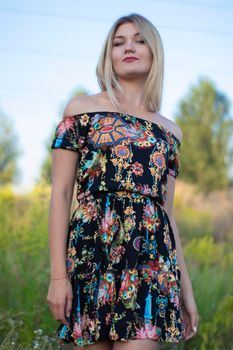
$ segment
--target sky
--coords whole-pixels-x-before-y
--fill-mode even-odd
[[[161,114],[173,120],[180,102],[202,77],[210,79],[217,89],[226,94],[232,105],[233,95],[233,5],[232,1],[188,0],[179,1],[167,0],[162,1],[150,0],[104,1],[55,0],[34,2],[23,0],[0,0],[0,112],[10,122],[17,142],[19,177],[13,188],[18,193],[30,191],[40,174],[40,169],[47,155],[47,148],[51,142],[51,135],[60,119],[64,107],[78,88],[86,90],[89,95],[100,92],[95,72],[96,65],[106,36],[114,21],[121,16],[136,12],[148,18],[157,28],[162,38],[165,55],[165,70]]]

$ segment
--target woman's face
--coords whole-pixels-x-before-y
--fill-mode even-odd
[[[112,48],[112,58],[113,68],[116,73],[120,79],[146,78],[149,72],[152,62],[152,54],[150,48],[139,33],[137,29],[133,23],[125,23],[120,25],[116,31],[113,39]],[[127,57],[135,57],[135,60],[123,60]]]

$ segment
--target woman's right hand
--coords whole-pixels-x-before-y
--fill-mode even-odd
[[[66,279],[52,280],[50,281],[48,293],[47,298],[47,302],[54,318],[56,320],[66,325],[70,325],[66,318],[67,316],[69,319],[71,313],[73,296],[71,283],[68,277]]]
[[[195,302],[193,293],[191,292],[187,292],[189,293],[183,293],[181,303],[183,311],[184,320],[185,324],[185,340],[187,340],[191,338],[195,335],[196,335],[199,321],[199,317],[197,307]]]

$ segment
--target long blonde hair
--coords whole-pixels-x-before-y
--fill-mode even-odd
[[[116,31],[121,24],[130,22],[134,24],[150,48],[152,55],[152,65],[145,83],[144,94],[144,102],[147,109],[152,112],[157,112],[160,110],[161,106],[163,83],[164,71],[164,51],[161,37],[155,26],[147,19],[141,15],[135,13],[129,14],[131,15],[121,17],[114,22],[105,40],[96,68],[96,72],[98,83],[102,91],[107,91],[109,97],[114,106],[118,108],[120,107],[119,103],[114,92],[114,88],[120,92],[123,93],[122,87],[120,85],[114,72],[112,64],[111,55],[113,39]]]

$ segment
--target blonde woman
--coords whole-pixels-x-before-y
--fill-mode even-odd
[[[47,299],[52,314],[60,324],[56,332],[61,344],[72,343],[73,349],[116,350],[158,349],[160,342],[176,343],[193,337],[197,332],[198,314],[173,212],[175,182],[179,169],[182,132],[179,126],[159,113],[162,95],[164,55],[161,38],[158,31],[150,21],[137,13],[119,18],[113,25],[105,41],[96,71],[101,92],[90,96],[73,97],[66,105],[63,118],[57,126],[52,145],[52,187],[49,217],[49,237],[51,264],[51,278]],[[74,186],[76,204],[70,213]]]

